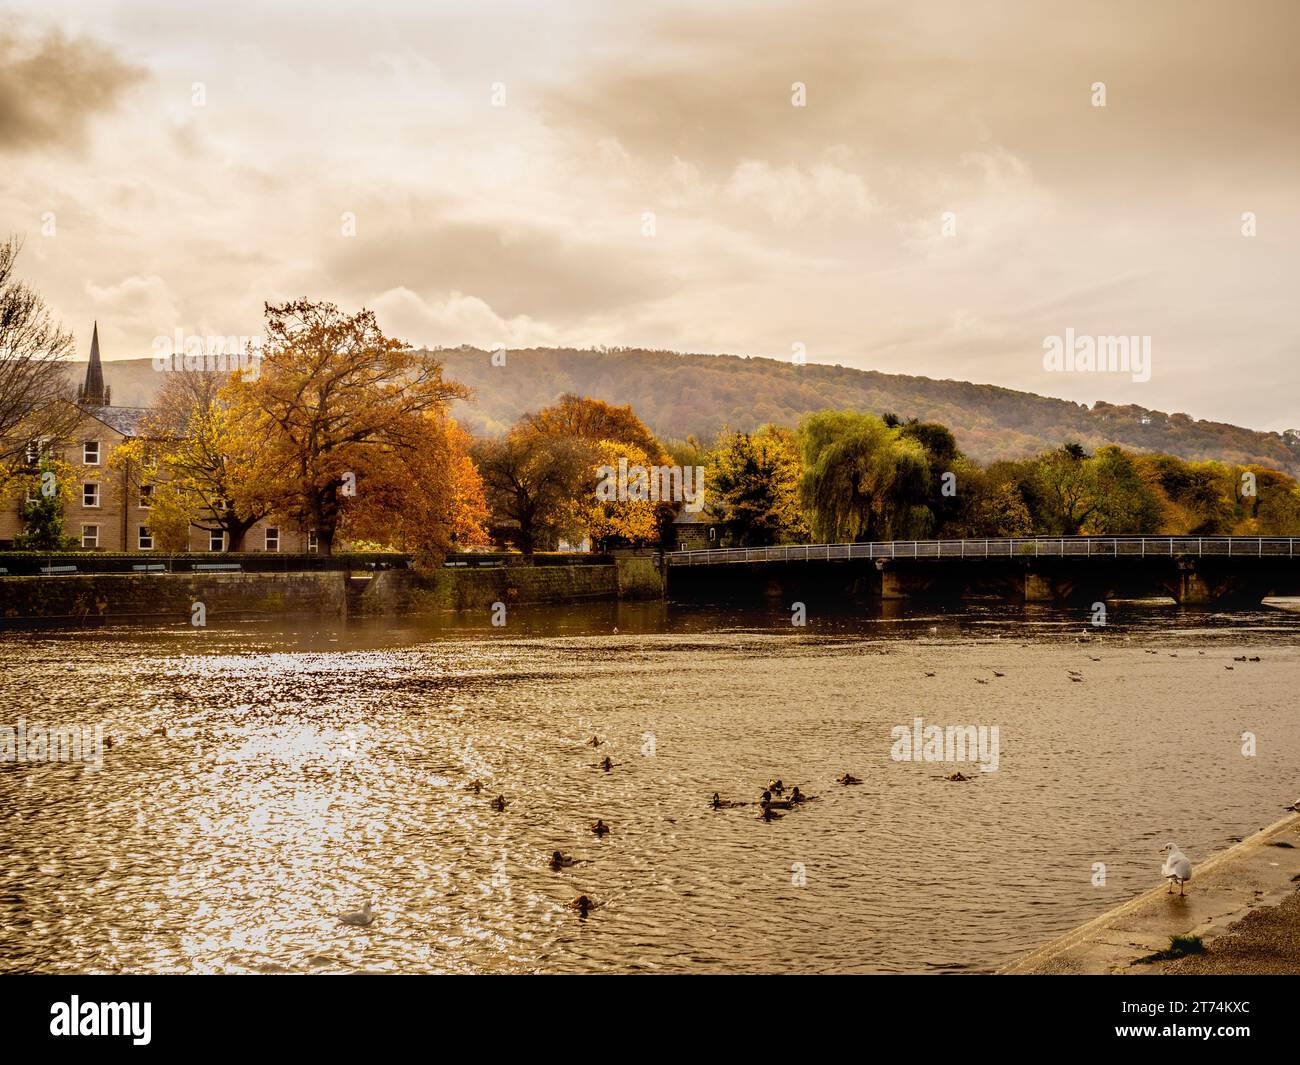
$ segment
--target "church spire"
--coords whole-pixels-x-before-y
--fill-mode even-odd
[[[84,383],[79,391],[78,402],[84,406],[110,406],[110,391],[105,388],[99,346],[97,326],[97,320],[94,325],[90,354]]]

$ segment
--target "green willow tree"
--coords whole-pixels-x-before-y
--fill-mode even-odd
[[[808,416],[800,424],[798,435],[804,468],[801,484],[801,499],[814,541],[834,542],[920,538],[931,534],[935,519],[927,504],[931,491],[929,463],[922,445],[875,415],[849,411],[824,411]]]

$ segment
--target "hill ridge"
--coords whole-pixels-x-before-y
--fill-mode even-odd
[[[768,421],[793,426],[804,413],[830,407],[843,407],[942,422],[952,429],[964,451],[980,462],[1029,456],[1073,439],[1091,449],[1109,442],[1141,451],[1163,451],[1187,459],[1261,464],[1300,475],[1300,436],[1257,430],[1134,405],[1088,404],[993,385],[816,363],[799,365],[763,356],[691,353],[626,347],[595,349],[540,347],[506,350],[506,366],[492,366],[490,351],[464,346],[429,348],[444,362],[446,375],[474,389],[473,401],[457,404],[455,414],[473,433],[500,434],[524,412],[538,409],[568,391],[619,404],[629,403],[657,436],[709,438],[725,425],[744,432]],[[162,380],[149,357],[104,362],[105,377],[117,403],[147,406]],[[68,365],[79,381],[84,372],[85,361]]]

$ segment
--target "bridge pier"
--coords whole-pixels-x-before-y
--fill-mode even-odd
[[[902,600],[908,597],[908,593],[901,575],[897,569],[889,566],[885,560],[881,559],[875,562],[880,578],[878,593],[880,600]]]
[[[1178,570],[1178,585],[1177,600],[1180,605],[1206,605],[1217,599],[1216,590],[1211,588],[1194,560],[1184,559],[1179,561]]]
[[[1023,577],[1023,597],[1025,602],[1053,602],[1057,597],[1056,590],[1052,581],[1044,575],[1027,569]]]

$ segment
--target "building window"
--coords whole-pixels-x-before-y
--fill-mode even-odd
[[[209,551],[214,552],[221,552],[224,548],[224,532],[220,530],[209,530]]]
[[[99,547],[99,525],[95,524],[83,524],[81,542],[83,548],[91,549]]]
[[[268,526],[265,531],[265,550],[269,552],[278,552],[280,548],[280,537],[278,527],[272,527]]]
[[[87,482],[83,484],[83,506],[90,508],[98,508],[100,504],[99,499],[99,484],[95,482]]]
[[[100,463],[100,443],[97,441],[88,441],[83,443],[83,464],[97,467]]]
[[[146,509],[151,507],[152,495],[154,486],[150,484],[140,485],[140,491],[139,508]]]
[[[318,550],[318,541],[317,534],[314,530],[307,533],[307,551],[310,553],[316,553]]]
[[[138,529],[138,549],[144,551],[154,549],[154,540],[147,526],[140,526]]]

